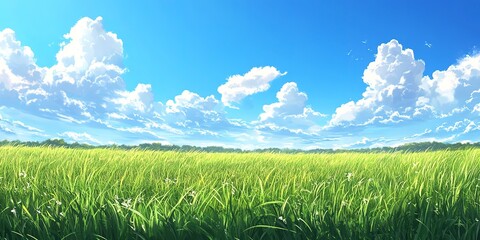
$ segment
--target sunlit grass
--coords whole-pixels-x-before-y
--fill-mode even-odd
[[[302,154],[165,152],[109,150],[78,150],[52,148],[0,147],[0,236],[10,239],[254,239],[480,239],[480,150],[445,151],[420,153],[374,153]]]

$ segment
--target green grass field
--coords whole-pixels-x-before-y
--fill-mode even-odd
[[[6,239],[392,239],[480,239],[480,150],[446,151],[418,153],[350,153],[334,154],[196,153],[107,150],[102,149],[88,150],[53,148],[0,147],[0,237]]]

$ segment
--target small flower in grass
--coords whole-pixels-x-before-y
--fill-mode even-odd
[[[62,206],[62,202],[58,200],[55,200],[55,203],[60,206],[61,204]]]
[[[278,219],[279,220],[283,222],[285,224],[287,224],[287,220],[282,216],[279,216]]]
[[[26,178],[27,176],[26,172],[22,170],[21,172],[20,170],[19,177],[22,178]]]
[[[352,175],[354,174],[350,172],[346,174],[347,180],[347,181],[351,181],[352,180],[354,175]]]
[[[16,217],[17,215],[16,209],[14,208],[12,208],[10,212]]]
[[[475,218],[475,221],[478,222],[480,221],[478,218]]]
[[[65,214],[62,212],[61,212],[58,214],[62,217],[65,217]]]
[[[188,196],[193,197],[195,197],[197,194],[197,192],[193,190],[189,192],[188,195]]]
[[[130,208],[132,206],[131,201],[132,201],[131,198],[127,198],[129,199],[125,199],[121,204],[122,206],[126,208]]]
[[[41,211],[38,209],[36,209],[36,213],[39,214],[41,214]]]
[[[341,205],[343,207],[348,205],[348,202],[346,200],[342,200]]]
[[[165,178],[164,182],[167,184],[176,184],[177,183],[177,179],[176,178],[172,179],[168,178]]]

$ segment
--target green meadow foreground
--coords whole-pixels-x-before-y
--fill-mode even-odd
[[[0,238],[5,239],[390,239],[480,239],[480,150],[445,151],[417,153],[276,154],[260,153],[197,153],[110,150],[104,149],[87,150],[54,148],[0,147]]]

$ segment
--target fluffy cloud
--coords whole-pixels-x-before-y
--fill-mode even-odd
[[[160,136],[166,133],[180,135],[201,135],[218,136],[221,130],[237,131],[246,127],[246,123],[240,120],[231,120],[226,118],[223,104],[213,96],[202,97],[187,90],[164,104],[155,102],[151,85],[139,83],[133,91],[127,90],[122,76],[125,71],[123,64],[123,42],[116,34],[106,31],[103,26],[101,16],[95,19],[82,18],[64,36],[65,40],[56,56],[57,63],[50,67],[40,67],[36,65],[34,55],[30,48],[22,45],[16,38],[13,30],[7,29],[0,32],[0,104],[26,113],[72,124],[88,125],[92,127],[99,127],[137,136],[141,133],[151,139],[165,140]],[[234,87],[241,87],[244,93],[233,93],[235,101],[247,95],[268,89],[270,81],[281,75],[273,66],[272,67],[255,68],[243,76],[232,76],[222,89],[230,88],[234,92],[239,90]],[[82,139],[94,144],[98,143],[93,137],[69,131],[64,131],[56,135],[75,141]],[[13,132],[11,123],[2,127],[2,132]]]
[[[218,92],[222,95],[221,100],[224,105],[235,108],[232,104],[235,103],[239,103],[244,97],[252,95],[261,92],[267,91],[270,87],[270,82],[277,78],[286,74],[279,71],[274,67],[270,66],[264,67],[254,67],[248,72],[243,75],[234,75],[229,77],[226,83],[218,87]]]
[[[163,120],[172,126],[183,129],[192,133],[192,129],[196,134],[218,136],[221,131],[229,130],[238,131],[246,127],[242,121],[228,119],[224,110],[224,106],[212,95],[206,97],[202,97],[195,93],[186,90],[172,100],[168,100],[159,118]]]
[[[122,112],[128,113],[131,112],[143,113],[150,112],[153,108],[155,104],[153,94],[151,90],[151,84],[138,84],[134,91],[130,92],[125,90],[116,92],[119,96],[113,99],[108,99],[112,102],[116,104],[118,109]]]
[[[102,24],[102,17],[94,19],[82,18],[71,29],[69,33],[64,35],[65,40],[56,56],[57,63],[49,68],[42,68],[36,65],[33,53],[29,47],[23,46],[16,40],[14,30],[7,29],[0,32],[0,104],[33,113],[74,122],[83,123],[94,120],[105,118],[108,114],[121,112],[125,114],[144,113],[153,109],[153,95],[149,85],[140,84],[131,92],[125,89],[125,83],[121,76],[125,71],[123,64],[123,42],[113,33],[105,31]]]
[[[450,66],[447,70],[441,71],[435,71],[432,75],[432,77],[426,76],[422,79],[421,87],[425,94],[424,101],[433,106],[441,114],[445,114],[449,115],[453,111],[460,112],[460,109],[465,108],[472,111],[476,111],[480,98],[480,55],[476,55],[474,56],[467,56],[460,60],[457,64]]]
[[[373,124],[394,124],[415,119],[444,118],[460,114],[467,114],[475,112],[479,100],[480,80],[480,55],[472,56],[467,56],[454,65],[443,71],[435,71],[431,77],[423,75],[425,63],[421,60],[415,60],[412,49],[404,49],[395,39],[379,46],[375,61],[370,63],[364,72],[363,81],[368,85],[360,100],[346,103],[337,108],[330,122],[330,126],[363,126]]]
[[[6,29],[0,32],[0,104],[8,106],[18,106],[19,101],[28,102],[35,101],[35,97],[43,97],[48,94],[37,87],[41,84],[42,78],[45,73],[45,69],[41,68],[36,65],[33,52],[29,47],[21,45],[21,42],[16,40],[15,32],[10,29]]]
[[[276,95],[278,102],[263,106],[264,112],[259,115],[259,124],[271,123],[278,126],[293,130],[312,130],[312,128],[316,126],[315,122],[318,118],[326,116],[315,111],[310,107],[306,105],[307,100],[308,98],[306,93],[300,92],[295,82],[289,82],[284,84],[280,90]]]
[[[360,125],[383,121],[383,123],[396,122],[402,121],[410,118],[421,103],[419,100],[421,83],[425,65],[423,61],[414,59],[414,52],[410,49],[404,49],[395,39],[379,46],[375,61],[371,62],[364,72],[363,81],[367,84],[367,88],[363,94],[363,98],[356,102],[351,101],[337,108],[335,114],[332,116],[331,125]]]

